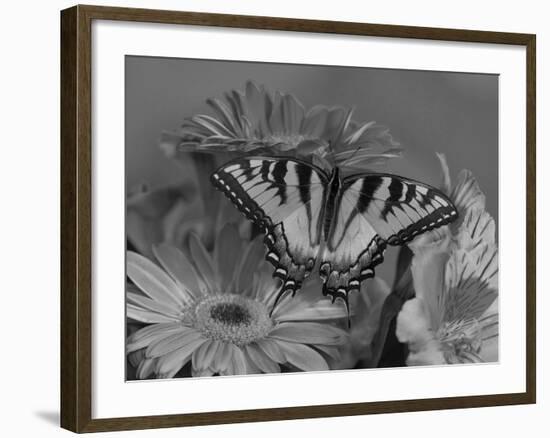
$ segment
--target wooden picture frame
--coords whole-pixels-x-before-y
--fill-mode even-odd
[[[536,82],[535,75],[536,35],[526,34],[432,28],[265,17],[88,6],[79,6],[61,11],[61,426],[75,432],[89,432],[264,421],[478,407],[536,403],[536,351],[535,230],[536,224],[535,175],[535,98]],[[91,152],[92,118],[91,72],[92,68],[92,24],[93,20],[105,20],[304,32],[461,42],[513,45],[526,47],[526,129],[527,173],[526,299],[526,391],[521,393],[373,402],[169,415],[143,416],[120,418],[92,418],[92,256],[92,156]]]

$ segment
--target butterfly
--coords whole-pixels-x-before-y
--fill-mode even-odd
[[[320,277],[323,283],[323,295],[331,295],[333,303],[337,298],[342,298],[349,312],[348,296],[351,291],[360,289],[361,282],[374,276],[374,268],[382,262],[387,245],[403,245],[419,234],[447,224],[458,217],[457,210],[449,198],[436,189],[414,180],[390,174],[366,173],[341,177],[339,168],[335,165],[330,174],[320,167],[298,159],[281,157],[249,157],[236,159],[225,164],[212,174],[211,182],[228,197],[239,210],[265,233],[264,241],[267,247],[266,259],[274,266],[273,276],[282,279],[282,286],[275,301],[274,308],[281,297],[289,291],[294,296],[318,262]]]

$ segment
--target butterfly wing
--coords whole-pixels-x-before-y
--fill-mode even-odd
[[[212,183],[224,193],[247,218],[251,220],[265,232],[265,243],[268,249],[266,258],[275,268],[273,275],[284,281],[279,297],[290,290],[293,294],[299,290],[305,278],[309,275],[315,264],[319,252],[321,237],[321,227],[325,201],[327,182],[327,176],[322,170],[305,162],[286,158],[251,157],[237,159],[223,166],[212,175]]]
[[[374,267],[383,262],[383,255],[387,245],[402,245],[422,233],[446,224],[454,220],[458,214],[453,204],[447,197],[437,190],[419,182],[393,175],[379,174],[349,176],[344,179],[336,203],[327,243],[321,258],[320,274],[324,283],[323,293],[331,295],[335,299],[340,296],[347,304],[347,296],[351,290],[359,289],[361,281],[374,276]]]

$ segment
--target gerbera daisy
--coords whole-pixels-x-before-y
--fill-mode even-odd
[[[460,218],[457,224],[421,236],[410,244],[414,254],[411,265],[412,277],[416,296],[404,304],[397,320],[396,336],[402,342],[407,343],[410,351],[407,361],[409,365],[475,362],[488,362],[498,360],[498,250],[495,239],[495,222],[485,209],[485,198],[473,176],[468,171],[462,171],[455,189],[451,189],[445,159],[441,156],[445,179],[444,190],[448,193],[458,209]]]
[[[269,93],[264,87],[248,81],[244,91],[233,90],[225,95],[225,101],[214,98],[208,99],[207,103],[213,111],[213,115],[199,114],[186,119],[178,133],[164,133],[161,143],[162,147],[170,154],[194,151],[215,153],[224,152],[295,156],[303,159],[316,161],[323,166],[327,161],[333,165],[338,165],[341,169],[362,170],[371,165],[384,163],[389,159],[400,156],[401,150],[386,128],[371,121],[359,123],[352,120],[353,109],[341,107],[330,107],[318,105],[306,110],[303,104],[291,94],[281,92]]]
[[[347,333],[326,321],[347,317],[344,306],[333,306],[329,300],[321,299],[312,303],[300,297],[283,299],[270,316],[272,306],[278,291],[278,282],[272,278],[263,257],[263,244],[257,239],[251,242],[241,240],[235,225],[226,225],[221,229],[212,253],[208,252],[195,234],[190,234],[188,254],[166,244],[154,247],[154,253],[159,265],[134,252],[127,252],[127,275],[134,285],[127,292],[127,315],[129,319],[148,324],[127,338],[127,352],[138,365],[136,375],[141,380],[153,375],[158,378],[172,378],[190,361],[193,376],[226,375],[258,373],[279,373],[282,365],[305,371],[328,370],[327,358],[337,356],[339,346],[346,341]]]

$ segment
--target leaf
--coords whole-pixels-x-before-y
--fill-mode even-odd
[[[412,277],[410,273],[410,267],[413,256],[413,253],[408,246],[405,245],[400,247],[397,260],[395,279],[392,290],[400,290],[406,285],[402,284],[410,281],[412,285]],[[407,296],[402,296],[405,298]]]
[[[385,300],[381,310],[378,330],[374,336],[371,347],[372,349],[372,364],[379,366],[382,362],[386,367],[390,363],[400,362],[402,359],[404,365],[403,345],[399,343],[395,335],[396,319],[405,302],[415,296],[412,276],[410,266],[413,255],[412,251],[408,247],[403,246],[400,251],[398,256],[395,281],[390,294]],[[394,358],[389,361],[385,356],[390,356]]]

